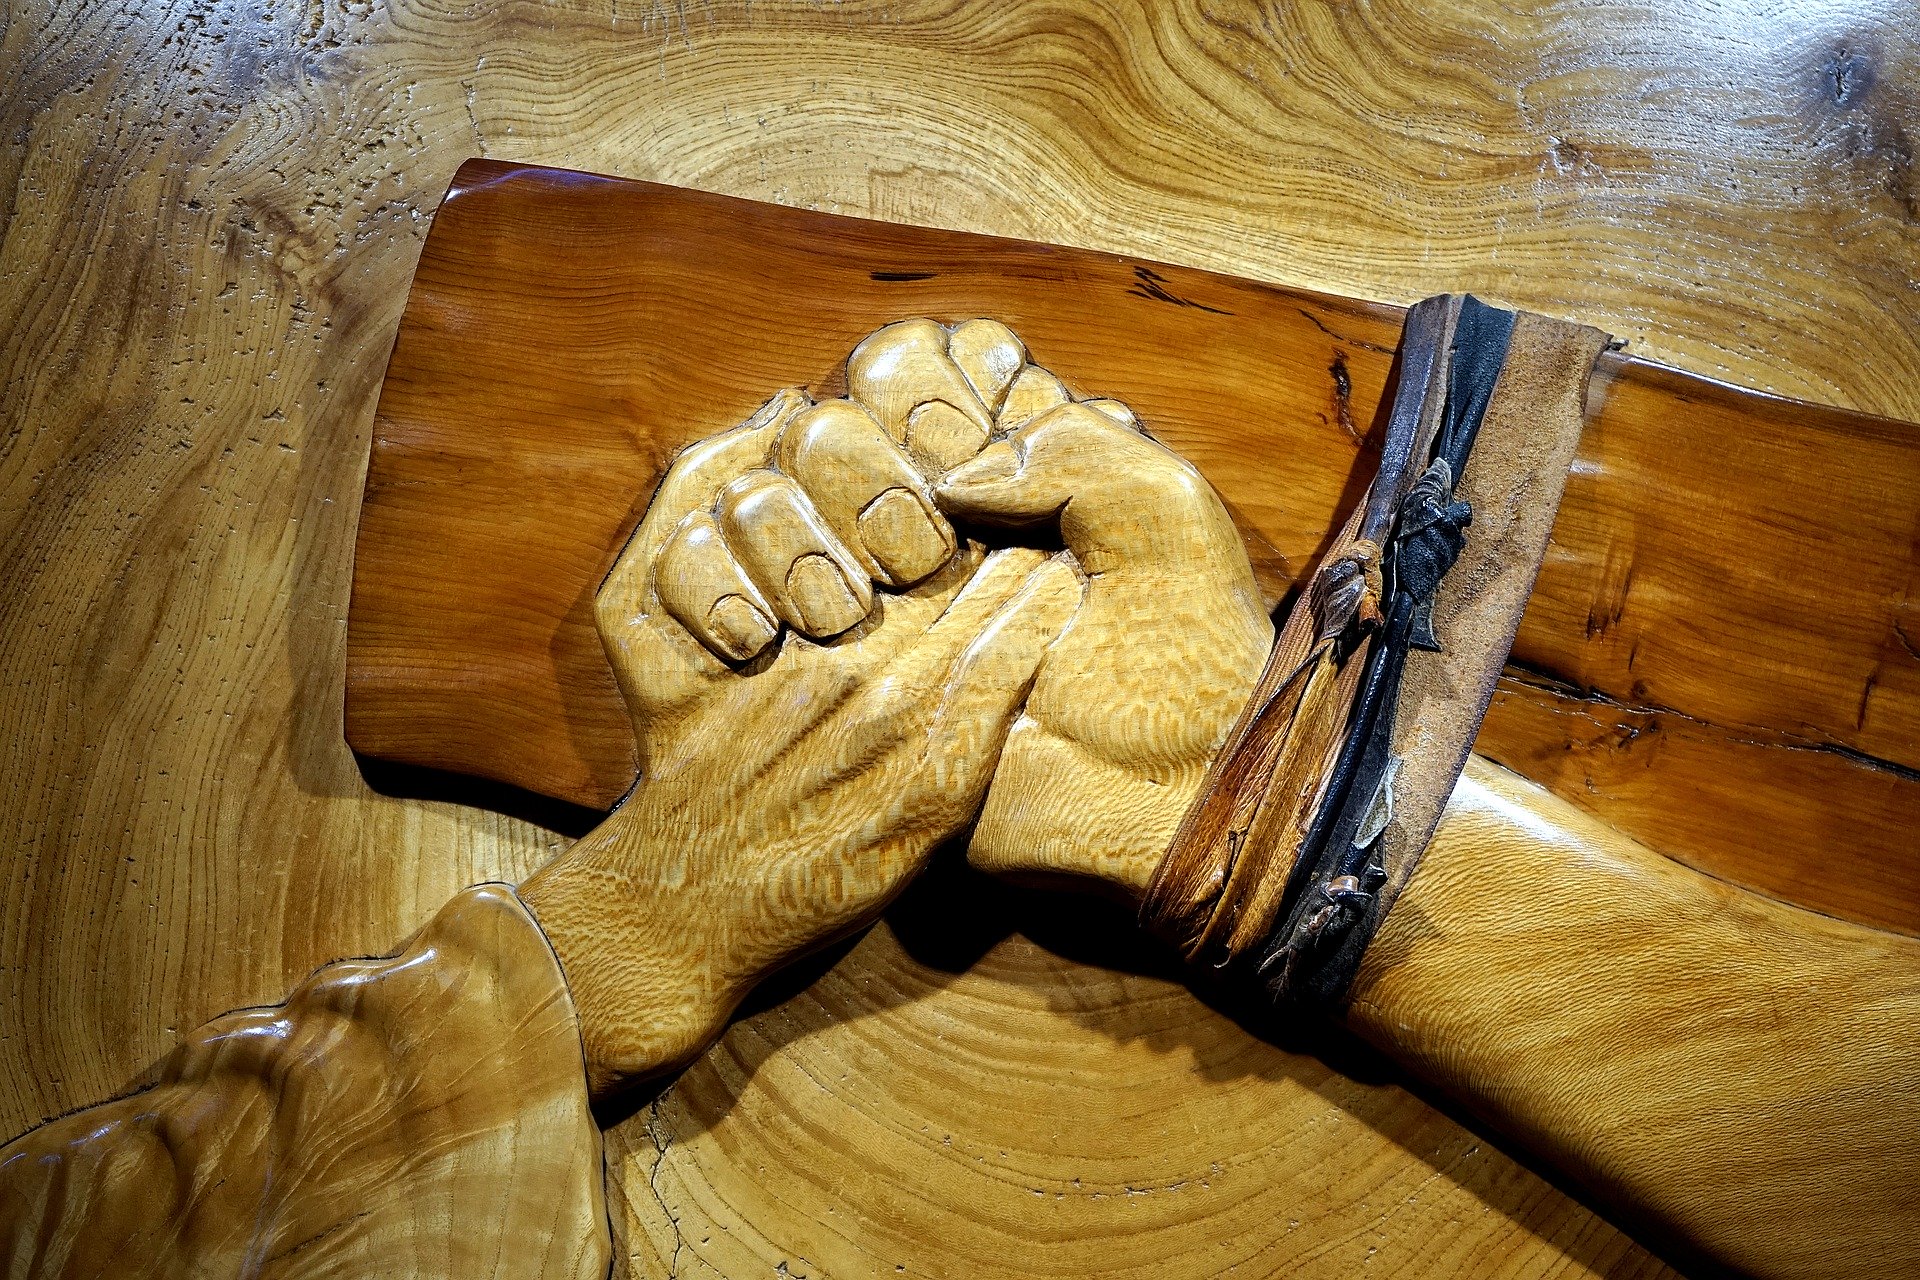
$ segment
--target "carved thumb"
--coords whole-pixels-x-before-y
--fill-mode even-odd
[[[985,524],[1019,527],[1058,517],[1061,538],[1090,575],[1125,568],[1198,566],[1218,554],[1222,531],[1231,535],[1231,525],[1214,491],[1190,465],[1157,442],[1085,403],[1069,403],[1049,412],[942,476],[933,486],[936,503],[951,514]]]

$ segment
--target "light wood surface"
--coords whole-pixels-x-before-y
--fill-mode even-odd
[[[752,988],[798,955],[872,920],[939,845],[965,831],[970,862],[1005,875],[1068,877],[1130,895],[1142,891],[1254,684],[1273,640],[1273,628],[1228,511],[1192,466],[1141,432],[1123,402],[1074,399],[1005,324],[981,317],[952,326],[907,318],[864,337],[846,359],[847,396],[818,402],[793,388],[777,392],[743,423],[678,455],[594,601],[594,617],[638,743],[643,779],[606,821],[523,889],[564,964],[581,1016],[590,1082],[601,1095],[692,1060]],[[1002,526],[1010,542],[991,551],[955,527]]]
[[[522,889],[561,960],[580,1011],[589,1082],[598,1095],[692,1061],[752,988],[798,956],[873,920],[935,849],[978,815],[996,766],[1068,632],[1083,632],[1089,577],[1076,562],[1029,547],[986,548],[957,537],[928,482],[981,453],[1026,353],[1005,327],[983,321],[948,329],[907,320],[871,334],[847,359],[850,397],[816,403],[793,389],[777,392],[741,425],[678,456],[595,600],[595,619],[621,687],[648,776],[607,820]],[[1139,438],[1093,409],[1053,401],[1040,421],[1084,411],[1116,435]],[[1264,628],[1244,560],[1222,514],[1225,539]]]
[[[1285,12],[1115,5],[545,7],[45,5],[12,9],[0,38],[7,199],[0,253],[0,741],[9,892],[0,911],[0,1091],[12,1131],[109,1092],[212,1014],[277,998],[324,960],[385,948],[468,882],[524,876],[565,840],[485,808],[375,795],[342,747],[339,704],[350,551],[376,390],[429,215],[460,161],[475,154],[628,174],[806,207],[1065,242],[1393,302],[1453,287],[1602,324],[1648,356],[1741,384],[1912,420],[1920,417],[1920,335],[1910,287],[1917,250],[1900,129],[1913,132],[1915,33],[1892,4],[1666,5],[1516,11],[1393,4]],[[1355,1270],[1375,1246],[1414,1267],[1471,1274],[1648,1274],[1647,1256],[1550,1185],[1392,1084],[1363,1084],[1259,1041],[1164,978],[1129,977],[1137,955],[1061,936],[1062,910],[993,888],[989,939],[944,912],[897,919],[800,996],[750,1019],[662,1100],[660,1177],[644,1114],[624,1124],[616,1194],[644,1210],[628,1238],[637,1274],[697,1273],[699,1247],[746,1238],[800,1275],[817,1245],[883,1251],[848,1215],[841,1181],[873,1168],[994,1167],[996,1125],[1085,1134],[1119,1187],[1136,1132],[1251,1136],[1228,1161],[1242,1221],[1301,1225],[1313,1247],[1264,1254],[1244,1272]],[[1701,726],[1655,711],[1629,739],[1595,702],[1566,702],[1598,787],[1657,743],[1676,755]],[[836,1136],[882,1088],[916,1095],[930,1127],[885,1130],[903,1165],[851,1161]],[[974,1105],[982,1061],[1033,1062],[1052,1044],[1082,1055],[1059,1090],[1007,1083],[1025,1110]],[[961,1274],[950,1217],[905,1219],[921,1273]],[[1754,760],[1785,754],[1834,788],[1846,757],[1786,736],[1743,735]],[[1103,1260],[1116,1246],[1143,1196],[1086,1201]],[[1040,1230],[1006,1206],[982,1232],[1003,1265]],[[1049,1140],[1031,1162],[1065,1192],[1081,1170]],[[1329,1179],[1324,1134],[1354,1161]],[[1049,1246],[1069,1274],[1077,1257],[1064,1232]]]
[[[478,164],[464,171],[436,215],[379,404],[349,620],[347,734],[357,748],[380,757],[491,777],[588,805],[610,805],[636,774],[635,745],[587,603],[675,451],[743,419],[768,387],[799,380],[823,398],[837,394],[844,351],[879,322],[914,315],[1003,319],[1073,378],[1078,395],[1117,396],[1222,492],[1271,601],[1299,581],[1365,483],[1384,419],[1378,408],[1399,330],[1398,310],[1098,253],[836,218],[616,180]],[[1495,756],[1519,764],[1545,756],[1544,782],[1638,837],[1725,878],[1849,918],[1920,931],[1920,866],[1895,854],[1834,862],[1816,854],[1835,833],[1864,834],[1862,815],[1920,813],[1920,660],[1900,642],[1915,559],[1913,492],[1920,492],[1920,437],[1907,425],[1744,393],[1635,361],[1608,358],[1546,562],[1514,649],[1522,670],[1488,735]],[[1604,786],[1610,761],[1567,766],[1564,720],[1583,713],[1630,743],[1645,716],[1693,725],[1692,748],[1656,760],[1659,787]],[[1802,795],[1778,840],[1701,806],[1740,774],[1775,792],[1805,777],[1798,746],[1829,753],[1828,786]]]
[[[341,963],[301,986],[283,1008],[216,1020],[158,1069],[156,1090],[49,1124],[0,1151],[0,1226],[38,1274],[87,1274],[128,1249],[200,1271],[259,1256],[295,1274],[346,1274],[401,1257],[423,1272],[470,1270],[506,1250],[536,1273],[575,1274],[601,1246],[598,1141],[587,1124],[586,1089],[613,1108],[636,1083],[695,1061],[754,987],[800,956],[872,920],[963,826],[977,865],[1105,882],[1122,899],[1140,894],[1254,683],[1273,635],[1231,517],[1195,470],[1139,431],[1123,403],[1071,401],[1005,325],[908,320],[879,329],[851,353],[844,400],[779,391],[744,423],[680,454],[595,601],[595,616],[641,746],[644,779],[608,819],[521,888],[530,916],[504,891],[463,894],[393,961]],[[1714,1261],[1768,1276],[1852,1275],[1865,1257],[1898,1273],[1920,1266],[1920,1071],[1910,1031],[1920,1016],[1920,941],[1778,905],[1681,867],[1496,766],[1475,762],[1454,795],[1433,846],[1360,965],[1350,1022],[1420,1078],[1439,1084],[1627,1214]],[[1480,592],[1496,564],[1519,576],[1476,636],[1443,586],[1434,621],[1457,667],[1436,676],[1482,690],[1442,739],[1414,745],[1389,821],[1430,829],[1499,661],[1552,518],[1540,498],[1530,537],[1504,561],[1480,545],[1461,570]],[[1520,472],[1559,491],[1599,335],[1536,323],[1490,403],[1482,448],[1551,457]],[[1179,1247],[1191,1217],[1136,1222],[1128,1270]],[[481,1197],[501,1206],[491,1238],[462,1230],[434,1206]],[[1459,491],[1490,516],[1515,495],[1470,462]],[[1237,1262],[1305,1244],[1241,1227],[1223,1243]],[[1017,543],[988,553],[948,519],[1009,524]],[[572,1188],[570,1230],[550,1231],[548,1182]],[[968,1205],[966,1179],[946,1172],[923,1195]],[[1285,842],[1249,893],[1287,877]],[[900,1219],[868,1209],[879,1242],[900,1236]],[[1417,732],[1450,715],[1409,701]],[[113,1144],[151,1133],[137,1160],[121,1160]],[[523,1025],[534,1048],[497,1062]],[[417,1169],[402,1149],[444,1153]],[[1543,344],[1557,370],[1526,367]],[[647,1132],[664,1160],[656,1105]]]
[[[641,745],[642,780],[610,819],[524,889],[567,970],[597,1092],[692,1061],[752,987],[804,950],[874,916],[940,840],[971,819],[970,860],[995,871],[1102,880],[1121,898],[1140,896],[1254,685],[1274,637],[1229,515],[1196,471],[1139,432],[1124,404],[1026,400],[1008,389],[1047,377],[1005,325],[907,320],[880,329],[852,351],[845,400],[779,392],[744,424],[680,454],[595,600],[595,618]],[[1920,1267],[1920,941],[1784,906],[1686,869],[1495,765],[1476,760],[1439,815],[1478,708],[1408,700],[1407,769],[1387,823],[1441,828],[1361,963],[1350,1019],[1363,1034],[1622,1209],[1719,1263],[1766,1276],[1852,1275],[1866,1257],[1898,1274]],[[1532,479],[1556,494],[1576,439],[1585,377],[1603,337],[1542,322],[1521,326],[1480,445],[1500,456],[1542,454],[1510,472],[1467,465],[1460,492],[1489,515],[1463,571],[1466,597],[1498,597],[1476,631],[1443,585],[1434,624],[1450,648],[1428,680],[1487,690],[1519,613],[1551,520],[1551,498],[1534,495],[1530,537],[1503,537],[1494,527]],[[1058,536],[1064,552],[963,547],[942,514],[1009,525],[1030,548]],[[1245,897],[1286,879],[1294,846],[1283,839]],[[1195,879],[1225,898],[1248,860],[1242,856]],[[860,522],[893,495],[912,504],[911,521]],[[1312,633],[1301,632],[1278,669],[1300,666]],[[1515,578],[1503,594],[1487,585],[1498,569]],[[999,358],[973,361],[983,333]]]
[[[126,1096],[61,1118],[0,1147],[0,1266],[8,1277],[144,1280],[247,1275],[290,1280],[342,1280],[396,1274],[529,1280],[602,1280],[610,1259],[600,1140],[584,1088],[578,1019],[554,951],[509,887],[484,884],[459,894],[389,957],[343,960],[316,972],[274,1007],[230,1013],[194,1030]]]
[[[1409,1095],[1391,1065],[1343,1038],[1302,1038],[1275,1026],[1262,1011],[1195,1000],[1177,958],[1142,948],[1129,934],[1129,914],[1077,897],[1046,903],[972,873],[934,873],[813,985],[742,1020],[667,1093],[608,1134],[614,1224],[632,1277],[792,1276],[935,1276],[1067,1280],[1082,1276],[1348,1275],[1667,1276],[1673,1272],[1482,1137]]]
[[[1743,1273],[1784,1276],[1910,1274],[1920,1267],[1920,1158],[1920,941],[1798,911],[1706,878],[1636,844],[1519,777],[1474,759],[1407,888],[1368,949],[1353,989],[1349,1023],[1368,1038],[1609,1198],[1651,1218],[1712,1258]]]
[[[1371,1163],[1366,1133],[1387,1134],[1429,1166],[1479,1186],[1487,1206],[1525,1220],[1544,1207],[1509,1200],[1446,1135],[1412,1133],[1366,1082],[1392,1075],[1334,1038],[1313,1045],[1345,1078],[1250,1040],[1223,1060],[1210,1026],[1227,1011],[1199,1011],[1169,991],[1170,966],[1129,973],[1141,953],[1064,995],[1032,974],[1112,946],[1123,917],[1054,906],[1050,920],[950,873],[910,894],[853,954],[885,957],[890,980],[851,986],[845,963],[803,995],[739,1023],[674,1089],[609,1136],[611,1167],[633,1171],[612,1210],[638,1274],[736,1275],[785,1263],[795,1275],[925,1269],[913,1241],[942,1238],[956,1275],[1083,1275],[1092,1248],[1104,1274],[1347,1272],[1369,1263],[1437,1275],[1501,1270],[1471,1223],[1432,1217],[1434,1182]],[[1711,881],[1627,840],[1534,784],[1473,759],[1417,874],[1362,965],[1349,1022],[1362,1034],[1597,1187],[1700,1254],[1760,1275],[1909,1274],[1916,1262],[1914,1168],[1920,1090],[1910,1030],[1920,1011],[1920,942],[1822,918]],[[1359,1194],[1371,1229],[1328,1236],[1249,1189],[1267,1187],[1280,1146],[1328,1170],[1328,1195]],[[1183,1072],[1212,1079],[1208,1117],[1260,1135],[1243,1157],[1220,1161],[1217,1132],[1181,1102]],[[1627,1275],[1638,1265],[1602,1240],[1567,1241],[1569,1271]],[[955,1058],[949,1012],[990,1031]],[[1035,1047],[1020,1029],[1066,1012],[1055,1040]],[[770,1198],[761,1183],[771,1170],[798,1171]],[[1348,1119],[1329,1124],[1319,1105],[1336,1096]],[[840,1084],[824,1111],[815,1092],[827,1079]],[[1003,1252],[1008,1229],[1026,1243],[1016,1257]],[[1118,1110],[1126,1120],[1109,1128],[1087,1119]],[[1531,1229],[1556,1237],[1568,1227],[1541,1219]]]

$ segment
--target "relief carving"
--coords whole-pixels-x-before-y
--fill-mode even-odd
[[[744,423],[678,456],[596,596],[595,617],[640,745],[642,779],[603,823],[521,886],[467,889],[392,959],[326,967],[276,1009],[232,1014],[199,1030],[128,1096],[41,1127],[0,1149],[0,1252],[15,1275],[176,1274],[605,1274],[610,1247],[588,1103],[685,1064],[713,1040],[752,987],[784,963],[872,920],[941,844],[968,830],[968,859],[994,873],[1146,896],[1259,682],[1328,638],[1296,621],[1278,643],[1234,521],[1199,471],[1148,435],[1121,401],[1077,396],[1002,323],[911,319],[882,326],[852,350],[840,398],[780,390]],[[1451,667],[1407,657],[1409,721],[1379,733],[1412,782],[1364,826],[1410,845],[1382,872],[1403,895],[1327,1011],[1563,1166],[1712,1256],[1758,1272],[1796,1273],[1848,1230],[1877,1250],[1911,1237],[1837,1208],[1820,1184],[1843,1163],[1890,1205],[1909,1180],[1915,1130],[1911,1028],[1920,1004],[1918,943],[1766,902],[1677,866],[1512,773],[1464,756],[1545,544],[1553,501],[1499,503],[1514,476],[1549,477],[1556,502],[1597,341],[1524,315],[1513,339],[1532,380],[1495,390],[1484,428],[1514,447],[1458,488],[1491,514],[1467,538],[1471,582],[1420,604],[1441,642],[1472,636]],[[1253,812],[1226,788],[1221,831],[1188,908],[1252,875],[1251,901],[1277,904],[1289,865],[1235,866]],[[1300,764],[1285,811],[1295,826],[1321,774]],[[1320,683],[1326,699],[1351,693],[1358,666]],[[1338,733],[1295,753],[1331,755]]]

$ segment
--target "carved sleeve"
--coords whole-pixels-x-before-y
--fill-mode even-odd
[[[0,1149],[0,1256],[8,1276],[290,1276],[404,1274],[604,1277],[610,1254],[597,1130],[590,1115],[576,1017],[558,963],[530,914],[506,885],[482,885],[457,895],[393,958],[342,961],[320,970],[278,1007],[232,1013],[207,1024],[153,1069],[140,1091],[44,1125]]]

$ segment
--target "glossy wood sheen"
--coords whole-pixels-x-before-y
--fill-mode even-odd
[[[227,1008],[276,1000],[321,962],[388,947],[469,882],[524,877],[562,839],[485,809],[376,795],[341,742],[339,711],[350,559],[375,399],[429,218],[460,161],[474,154],[624,174],[804,207],[1083,245],[1354,296],[1406,302],[1450,287],[1592,320],[1654,359],[1758,388],[1910,420],[1920,418],[1920,330],[1911,287],[1920,240],[1902,137],[1915,136],[1916,47],[1907,1],[1795,4],[1294,6],[1109,3],[550,5],[136,3],[111,6],[45,0],[0,22],[0,389],[0,816],[8,891],[0,901],[0,1105],[9,1132],[111,1092],[189,1029]],[[1062,1145],[1079,1132],[1122,1192],[1143,1148],[1184,1151],[1163,1182],[1223,1164],[1240,1220],[1190,1209],[1200,1239],[1230,1238],[1235,1220],[1337,1246],[1262,1253],[1246,1273],[1356,1271],[1374,1247],[1428,1274],[1653,1274],[1658,1265],[1598,1217],[1409,1093],[1270,1048],[1172,982],[1129,977],[1139,954],[1124,925],[1007,894],[1008,910],[907,914],[798,997],[750,1020],[662,1099],[658,1153],[644,1113],[623,1125],[612,1190],[638,1274],[702,1275],[701,1249],[750,1247],[801,1275],[822,1241],[924,1272],[971,1274],[1034,1251],[1028,1189],[1000,1180],[979,1250],[960,1248],[954,1213],[903,1214],[893,1256],[839,1192],[878,1167],[886,1194],[950,1160],[994,1173],[999,1123],[1035,1136],[1028,1167],[1069,1195],[1087,1167]],[[1155,1246],[1126,1217],[1161,1194],[1072,1202],[1085,1216],[1047,1248],[1061,1275]],[[881,1094],[921,1098],[928,1129],[867,1123],[890,1146],[841,1140]],[[1016,1083],[1055,1046],[1072,1046],[1075,1090]],[[985,918],[1005,940],[973,969]],[[808,1191],[762,1173],[793,1165]]]
[[[522,888],[566,971],[596,1092],[692,1061],[754,984],[801,951],[866,919],[965,823],[970,862],[1017,874],[1045,871],[1138,896],[1207,781],[1206,763],[1254,692],[1271,646],[1281,671],[1301,666],[1312,616],[1297,610],[1276,642],[1234,524],[1217,495],[1114,400],[1072,403],[1005,325],[907,319],[864,337],[847,361],[848,398],[815,403],[791,391],[677,457],[594,602],[594,618],[641,745],[647,776],[601,826]],[[1352,1024],[1597,1193],[1718,1261],[1763,1276],[1851,1275],[1865,1256],[1903,1274],[1920,1266],[1920,1106],[1911,1029],[1920,1015],[1920,941],[1786,907],[1683,868],[1494,764],[1464,760],[1552,526],[1602,333],[1522,316],[1458,491],[1481,515],[1433,610],[1449,651],[1409,660],[1392,749],[1400,761],[1378,853],[1400,898],[1358,966]],[[1295,835],[1262,860],[1257,816],[1172,892],[1179,903],[1216,896],[1243,917],[1286,877]],[[1016,544],[985,556],[964,546],[938,571],[912,549],[956,544],[941,515],[1011,525]],[[1204,970],[1205,913],[1161,931]],[[914,523],[857,524],[882,493],[906,500]],[[1290,780],[1285,750],[1268,767],[1283,798],[1310,793],[1321,766]],[[1285,715],[1323,760],[1309,693]],[[1129,1263],[1176,1241],[1185,1218],[1157,1224]],[[966,1179],[945,1169],[925,1195],[960,1200]],[[1242,1227],[1231,1247],[1265,1245]]]
[[[546,938],[508,887],[490,884],[462,892],[390,958],[349,960],[322,968],[272,1008],[237,1011],[196,1029],[141,1080],[141,1090],[49,1123],[0,1148],[0,1257],[15,1278],[272,1276],[279,1280],[351,1280],[372,1275],[490,1276],[497,1280],[603,1280],[610,1263],[599,1136],[583,1088],[580,1031],[565,979]]]
[[[1569,1203],[1457,1122],[1408,1098],[1388,1065],[1344,1042],[1254,1038],[1234,1018],[1261,1013],[1195,1001],[1175,961],[1152,958],[1126,938],[1125,915],[1026,900],[998,885],[948,877],[909,898],[822,979],[787,1001],[741,1021],[664,1096],[608,1135],[608,1166],[627,1193],[610,1204],[637,1276],[727,1277],[773,1274],[783,1262],[792,1276],[946,1275],[1011,1280],[1364,1274],[1369,1268],[1419,1276],[1673,1276],[1605,1222],[1568,1212]]]
[[[1122,397],[1156,436],[1193,460],[1226,498],[1272,599],[1312,564],[1366,472],[1361,456],[1397,338],[1396,310],[1085,251],[836,218],[616,180],[476,163],[461,171],[424,252],[379,409],[349,622],[348,736],[368,754],[492,777],[587,805],[607,806],[631,783],[638,759],[586,602],[674,451],[745,416],[770,386],[798,379],[829,395],[838,376],[835,356],[874,323],[916,314],[1005,319],[1085,394]],[[1920,656],[1903,643],[1915,560],[1920,431],[1900,423],[1754,395],[1633,360],[1611,359],[1514,654],[1514,661],[1567,687],[1514,683],[1486,729],[1486,748],[1630,833],[1725,878],[1847,918],[1920,930],[1920,861],[1905,855],[1904,833],[1920,812]],[[1642,786],[1604,765],[1570,768],[1559,710],[1574,690],[1583,713],[1630,742],[1648,716],[1691,726],[1690,750],[1662,753]],[[1723,779],[1738,774],[1774,797],[1779,826],[1756,848],[1744,792],[1728,795]],[[1807,752],[1831,755],[1825,787],[1805,789]],[[1844,829],[1864,855],[1834,863],[1823,850]]]
[[[1077,990],[1057,1040],[1029,1046],[1017,1030],[1038,1014],[1019,974],[1051,959],[1005,929],[990,899],[948,877],[895,910],[896,926],[925,911],[970,922],[958,955],[909,953],[893,980],[850,990],[834,982],[735,1027],[674,1092],[610,1135],[609,1161],[650,1191],[616,1206],[644,1269],[737,1275],[782,1264],[833,1274],[880,1274],[938,1236],[973,1276],[1085,1275],[1089,1248],[1110,1244],[1103,1275],[1353,1270],[1364,1262],[1428,1273],[1482,1269],[1458,1220],[1436,1230],[1423,1190],[1376,1166],[1351,1126],[1321,1126],[1301,1087],[1343,1099],[1414,1150],[1473,1165],[1439,1133],[1417,1138],[1360,1086],[1286,1065],[1266,1045],[1215,1058],[1205,1016],[1184,1026],[1154,976],[1112,973]],[[1644,848],[1512,773],[1471,760],[1423,863],[1362,964],[1347,1020],[1355,1029],[1630,1212],[1743,1275],[1855,1276],[1865,1258],[1892,1276],[1920,1266],[1915,1181],[1920,1129],[1911,1029],[1920,1012],[1920,941],[1804,913],[1713,881]],[[1333,1239],[1248,1197],[1283,1146],[1321,1164],[1333,1186],[1368,1185],[1386,1230]],[[943,1018],[926,1007],[936,986],[988,1033],[956,1057]],[[1179,1075],[1197,1070],[1217,1082],[1203,1116],[1169,1101]],[[1217,1159],[1217,1122],[1258,1135],[1240,1159]],[[1057,914],[1018,922],[1053,947],[1074,936]],[[888,929],[866,938],[860,951],[898,958],[902,937]],[[1599,1241],[1582,1263],[1610,1273],[1627,1265]],[[1084,1121],[1111,1108],[1127,1118],[1112,1129]],[[1009,1256],[1001,1242],[1012,1223],[1025,1247]],[[1277,1086],[1249,1097],[1249,1080],[1267,1073]]]
[[[1773,1276],[1912,1275],[1920,1266],[1920,1081],[1913,1030],[1920,1017],[1920,941],[1789,909],[1679,867],[1504,770],[1472,760],[1417,871],[1365,955],[1353,988],[1348,1024],[1555,1162],[1739,1272]]]

